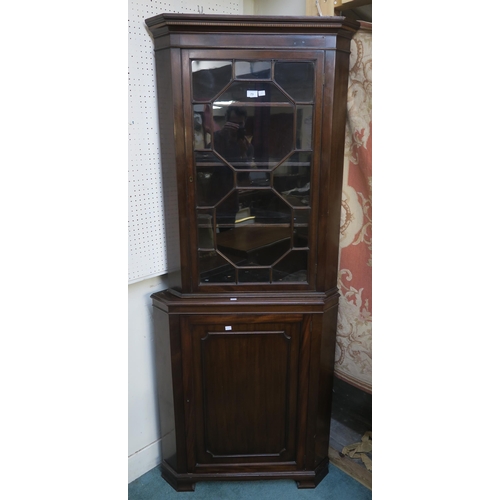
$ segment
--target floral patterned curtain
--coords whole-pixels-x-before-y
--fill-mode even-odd
[[[341,232],[340,237],[339,287],[340,295],[335,362],[336,376],[371,394],[372,380],[372,269],[372,222],[371,218],[372,198],[372,162],[371,158],[372,146],[372,38],[371,23],[361,23],[361,29],[354,35],[351,46],[348,98],[348,114],[345,145]]]

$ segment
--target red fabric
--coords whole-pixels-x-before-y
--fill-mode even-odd
[[[348,96],[348,118],[347,122],[344,167],[344,183],[343,187],[339,271],[339,288],[340,294],[336,354],[336,376],[367,392],[371,392],[372,358],[372,218],[371,210],[372,204],[371,182],[372,178],[371,66],[371,29],[365,28],[356,33],[352,41]]]

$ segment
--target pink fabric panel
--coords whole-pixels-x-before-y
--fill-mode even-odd
[[[372,382],[372,238],[372,183],[372,112],[371,47],[372,41],[371,24],[364,24],[354,37],[351,46],[351,54],[348,97],[348,119],[347,123],[344,164],[344,180],[342,202],[341,244],[339,270],[339,285],[340,295],[335,370],[338,377],[367,392],[371,392]]]

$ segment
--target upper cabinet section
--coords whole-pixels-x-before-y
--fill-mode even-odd
[[[358,24],[342,18],[227,16],[165,14],[146,20],[155,42],[161,140],[164,181],[178,185],[181,283],[177,288],[180,293],[195,293],[265,291],[328,291],[336,288],[347,77],[351,37]]]

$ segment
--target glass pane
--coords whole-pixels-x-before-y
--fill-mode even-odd
[[[270,186],[270,180],[271,176],[269,172],[265,172],[254,170],[250,172],[245,172],[237,173],[237,187],[263,187]]]
[[[249,168],[248,162],[254,158],[254,148],[252,144],[252,133],[251,129],[247,130],[247,125],[249,110],[252,115],[250,126],[252,128],[253,120],[253,110],[246,107],[236,106],[217,106],[218,116],[215,122],[220,122],[220,115],[223,111],[225,121],[214,134],[214,148],[220,155],[234,166],[237,167]]]
[[[197,228],[200,283],[239,283],[306,282],[308,269],[312,132],[313,128],[314,62],[266,61],[240,61],[227,61],[192,61],[193,101],[193,142],[195,161],[195,188],[197,207]]]
[[[294,148],[294,109],[293,105],[261,106],[248,105],[240,106],[225,104],[220,102],[214,106],[214,121],[218,129],[214,135],[214,148],[219,154],[236,168],[247,168],[251,167],[264,168],[271,168],[289,154]]]
[[[305,152],[300,152],[293,155],[282,164],[274,170],[273,177],[273,186],[283,197],[287,202],[294,206],[300,207],[309,205],[310,191],[311,161],[311,153]]]
[[[271,79],[271,61],[236,61],[235,66],[235,77],[241,79]]]
[[[273,191],[269,190],[258,190],[254,191],[240,191],[240,208],[249,207],[251,215],[255,216],[255,223],[262,224],[289,224],[291,221],[291,208],[284,200]]]
[[[212,99],[227,86],[232,79],[232,61],[212,61],[194,60],[192,63],[192,73],[193,99],[197,101],[208,101]]]
[[[290,282],[303,282],[307,281],[307,264],[308,252],[304,250],[294,250],[287,255],[278,263],[274,266],[273,273],[273,282],[279,282],[283,281]]]
[[[295,228],[294,233],[294,237],[293,244],[294,248],[303,248],[308,247],[308,236],[309,228],[307,227],[298,227],[300,228]]]
[[[213,126],[212,121],[213,123],[211,107],[209,104],[193,104],[193,124],[194,128],[193,132],[194,142],[194,150],[210,149],[212,129],[217,130],[217,125]]]
[[[273,83],[269,82],[251,81],[238,81],[231,84],[229,88],[221,95],[218,98],[215,103],[217,105],[223,105],[229,103],[239,102],[243,103],[250,102],[254,103],[269,102],[277,102],[281,103],[286,102],[290,102],[289,98]]]
[[[312,149],[312,135],[313,113],[313,106],[302,105],[297,107],[297,135],[296,139],[297,149]]]
[[[276,62],[274,73],[276,82],[297,102],[312,102],[314,93],[314,63],[310,62]]]
[[[216,212],[217,224],[220,226],[232,226],[241,222],[260,224],[289,224],[291,221],[291,215],[292,209],[281,197],[271,190],[263,189],[265,190],[248,190],[234,191],[216,206]]]
[[[272,191],[258,191],[247,193],[242,192],[243,203],[248,203],[252,208],[252,212],[255,217],[255,223],[265,224],[290,223],[291,219],[291,210],[289,206],[282,198]]]
[[[217,226],[221,226],[228,225],[233,226],[235,223],[236,216],[240,208],[239,197],[239,191],[233,191],[219,203],[216,207],[216,220]]]
[[[291,246],[290,235],[290,229],[285,227],[266,227],[251,225],[241,225],[217,234],[216,241],[217,249],[234,264],[240,266],[270,266],[289,251]]]
[[[228,166],[218,157],[212,153],[206,152],[200,152],[195,154],[196,178],[196,188],[197,204],[199,207],[206,206],[213,206],[232,190],[234,186],[234,171]]]
[[[254,113],[252,135],[252,145],[254,149],[254,160],[257,167],[262,166],[272,167],[288,155],[294,148],[294,108],[291,106],[274,106],[272,107],[261,107],[253,109]]]
[[[241,204],[240,203],[239,208],[239,209],[235,216],[235,225],[246,225],[255,223],[255,216],[251,214],[253,213],[249,207],[245,207]]]
[[[213,216],[212,211],[198,210],[197,212],[198,234],[198,247],[201,249],[214,249],[213,220]]]
[[[270,268],[254,268],[252,269],[238,269],[238,282],[247,283],[253,283],[257,282],[262,283],[270,283]]]
[[[208,252],[204,251],[200,251],[199,254],[200,278],[201,283],[236,283],[236,275],[235,268],[222,257],[214,251]]]
[[[305,226],[309,224],[310,210],[308,209],[302,209],[300,210],[294,210],[294,224],[296,227],[299,226]]]

